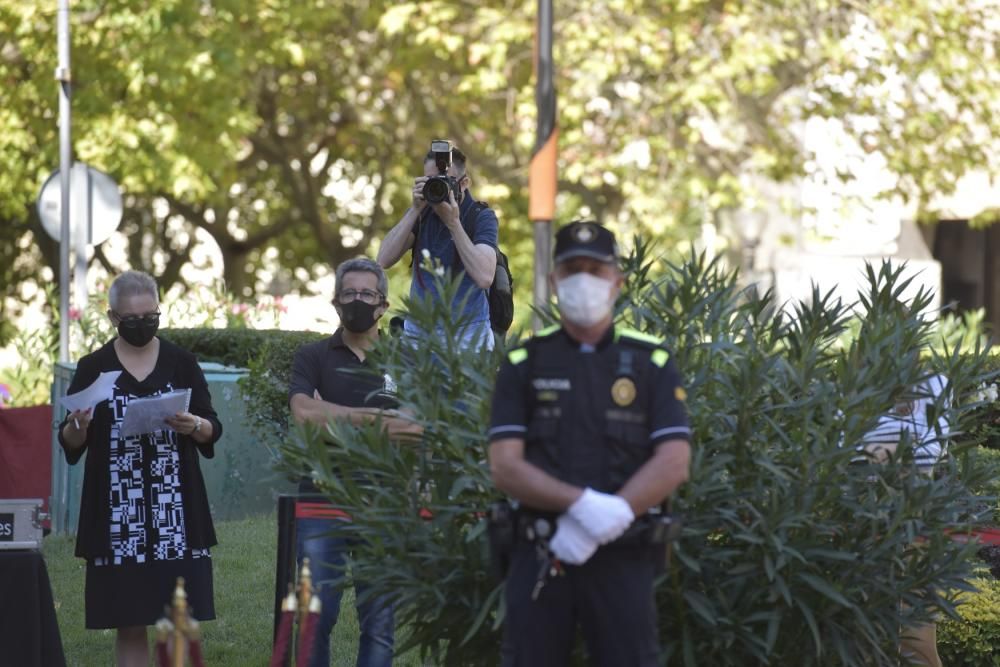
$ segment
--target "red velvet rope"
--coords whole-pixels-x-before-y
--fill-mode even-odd
[[[170,667],[169,662],[169,658],[167,650],[167,646],[165,641],[161,642],[159,640],[156,644],[156,648],[157,662],[160,667]]]
[[[286,610],[282,612],[279,628],[270,662],[268,667],[283,667],[286,656],[288,652],[292,630],[293,619],[295,612]]]
[[[196,639],[192,639],[189,643],[189,651],[192,667],[205,667],[200,644],[200,640]]]
[[[309,613],[306,618],[300,637],[297,660],[297,667],[308,667],[313,651],[319,614],[317,613]]]

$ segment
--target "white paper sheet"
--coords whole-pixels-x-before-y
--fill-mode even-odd
[[[96,407],[102,401],[112,399],[115,382],[120,375],[121,371],[101,372],[90,386],[76,393],[62,397],[59,402],[67,411],[73,411]]]
[[[186,412],[189,408],[191,389],[181,389],[150,397],[132,399],[128,402],[120,431],[121,436],[132,436],[171,428],[166,424],[165,419],[174,415],[179,412]]]

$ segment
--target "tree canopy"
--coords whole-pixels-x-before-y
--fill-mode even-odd
[[[166,288],[179,281],[196,245],[213,241],[222,252],[224,278],[236,294],[300,286],[319,267],[371,250],[407,207],[410,184],[432,137],[450,137],[469,155],[474,193],[501,211],[501,239],[522,285],[530,283],[531,235],[527,212],[527,168],[534,139],[533,40],[536,2],[526,0],[479,3],[456,0],[394,1],[184,0],[80,0],[72,3],[73,136],[76,158],[109,172],[124,188],[126,209],[121,231],[128,264],[152,271]],[[796,129],[810,116],[837,118],[866,151],[880,153],[897,178],[896,192],[921,203],[950,190],[968,169],[995,170],[998,153],[990,142],[1000,129],[1000,75],[992,65],[999,31],[996,0],[910,0],[900,3],[839,3],[811,0],[728,2],[723,0],[584,0],[556,6],[554,51],[560,129],[559,218],[595,215],[628,232],[646,230],[672,242],[687,239],[717,212],[736,206],[748,195],[748,174],[786,181],[804,173],[809,160]],[[56,64],[56,4],[0,0],[0,86],[4,92],[0,112],[0,294],[14,295],[20,283],[57,264],[56,245],[42,235],[33,204],[44,178],[58,165],[58,97],[52,73]],[[94,261],[113,271],[120,262],[98,247]]]

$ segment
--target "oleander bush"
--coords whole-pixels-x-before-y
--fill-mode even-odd
[[[658,590],[664,649],[669,665],[896,665],[899,627],[941,615],[955,618],[957,597],[970,589],[976,546],[953,538],[988,520],[996,500],[977,494],[997,470],[970,455],[979,446],[974,437],[956,438],[933,480],[914,473],[912,448],[905,441],[887,465],[859,460],[854,446],[903,392],[936,372],[948,376],[950,402],[941,403],[956,433],[975,433],[977,414],[976,392],[997,378],[981,345],[941,344],[932,323],[918,315],[930,301],[925,291],[903,304],[909,281],[888,264],[868,267],[867,286],[852,305],[815,290],[809,303],[778,304],[772,294],[740,289],[737,275],[700,256],[675,265],[665,263],[641,242],[627,263],[629,278],[617,309],[618,322],[664,338],[685,378],[695,442],[691,478],[672,501],[686,525]],[[502,354],[465,352],[450,344],[456,325],[439,305],[408,302],[408,315],[427,332],[441,326],[444,336],[427,338],[416,348],[385,338],[371,355],[378,371],[394,378],[403,409],[411,411],[427,430],[417,443],[392,443],[374,425],[355,427],[338,421],[323,429],[299,429],[282,454],[289,471],[310,473],[333,501],[355,517],[349,529],[365,540],[356,552],[350,575],[397,599],[400,623],[409,630],[402,650],[415,645],[433,665],[495,664],[503,611],[501,588],[489,575],[483,510],[496,496],[488,476],[486,428],[493,377]],[[448,300],[457,286],[439,285]],[[856,335],[844,336],[855,321]]]
[[[919,292],[909,304],[900,303],[909,282],[887,264],[867,269],[868,286],[853,307],[814,290],[812,300],[786,315],[768,295],[740,294],[731,278],[689,262],[634,312],[636,325],[665,335],[689,378],[689,406],[697,427],[692,481],[680,492],[676,505],[690,518],[662,598],[665,627],[674,629],[665,644],[676,664],[896,664],[895,651],[900,625],[927,620],[935,610],[952,615],[955,592],[967,589],[975,546],[951,540],[950,534],[982,523],[989,510],[973,493],[994,471],[971,464],[972,443],[954,444],[934,483],[912,472],[912,449],[904,445],[889,465],[855,464],[853,446],[905,389],[938,372],[950,378],[951,405],[943,405],[956,432],[967,430],[974,414],[968,396],[996,372],[983,372],[985,350],[941,350],[932,337],[933,325],[919,317],[930,296]],[[861,323],[848,345],[836,344],[853,317]]]

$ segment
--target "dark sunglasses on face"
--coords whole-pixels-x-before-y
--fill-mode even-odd
[[[343,304],[350,303],[356,300],[360,300],[367,304],[373,305],[381,302],[383,296],[379,292],[367,289],[358,290],[350,289],[345,289],[333,301],[334,304]]]
[[[111,312],[119,319],[120,325],[129,328],[136,328],[144,324],[158,324],[161,313],[158,311],[141,315],[135,315],[123,316],[113,311]]]

